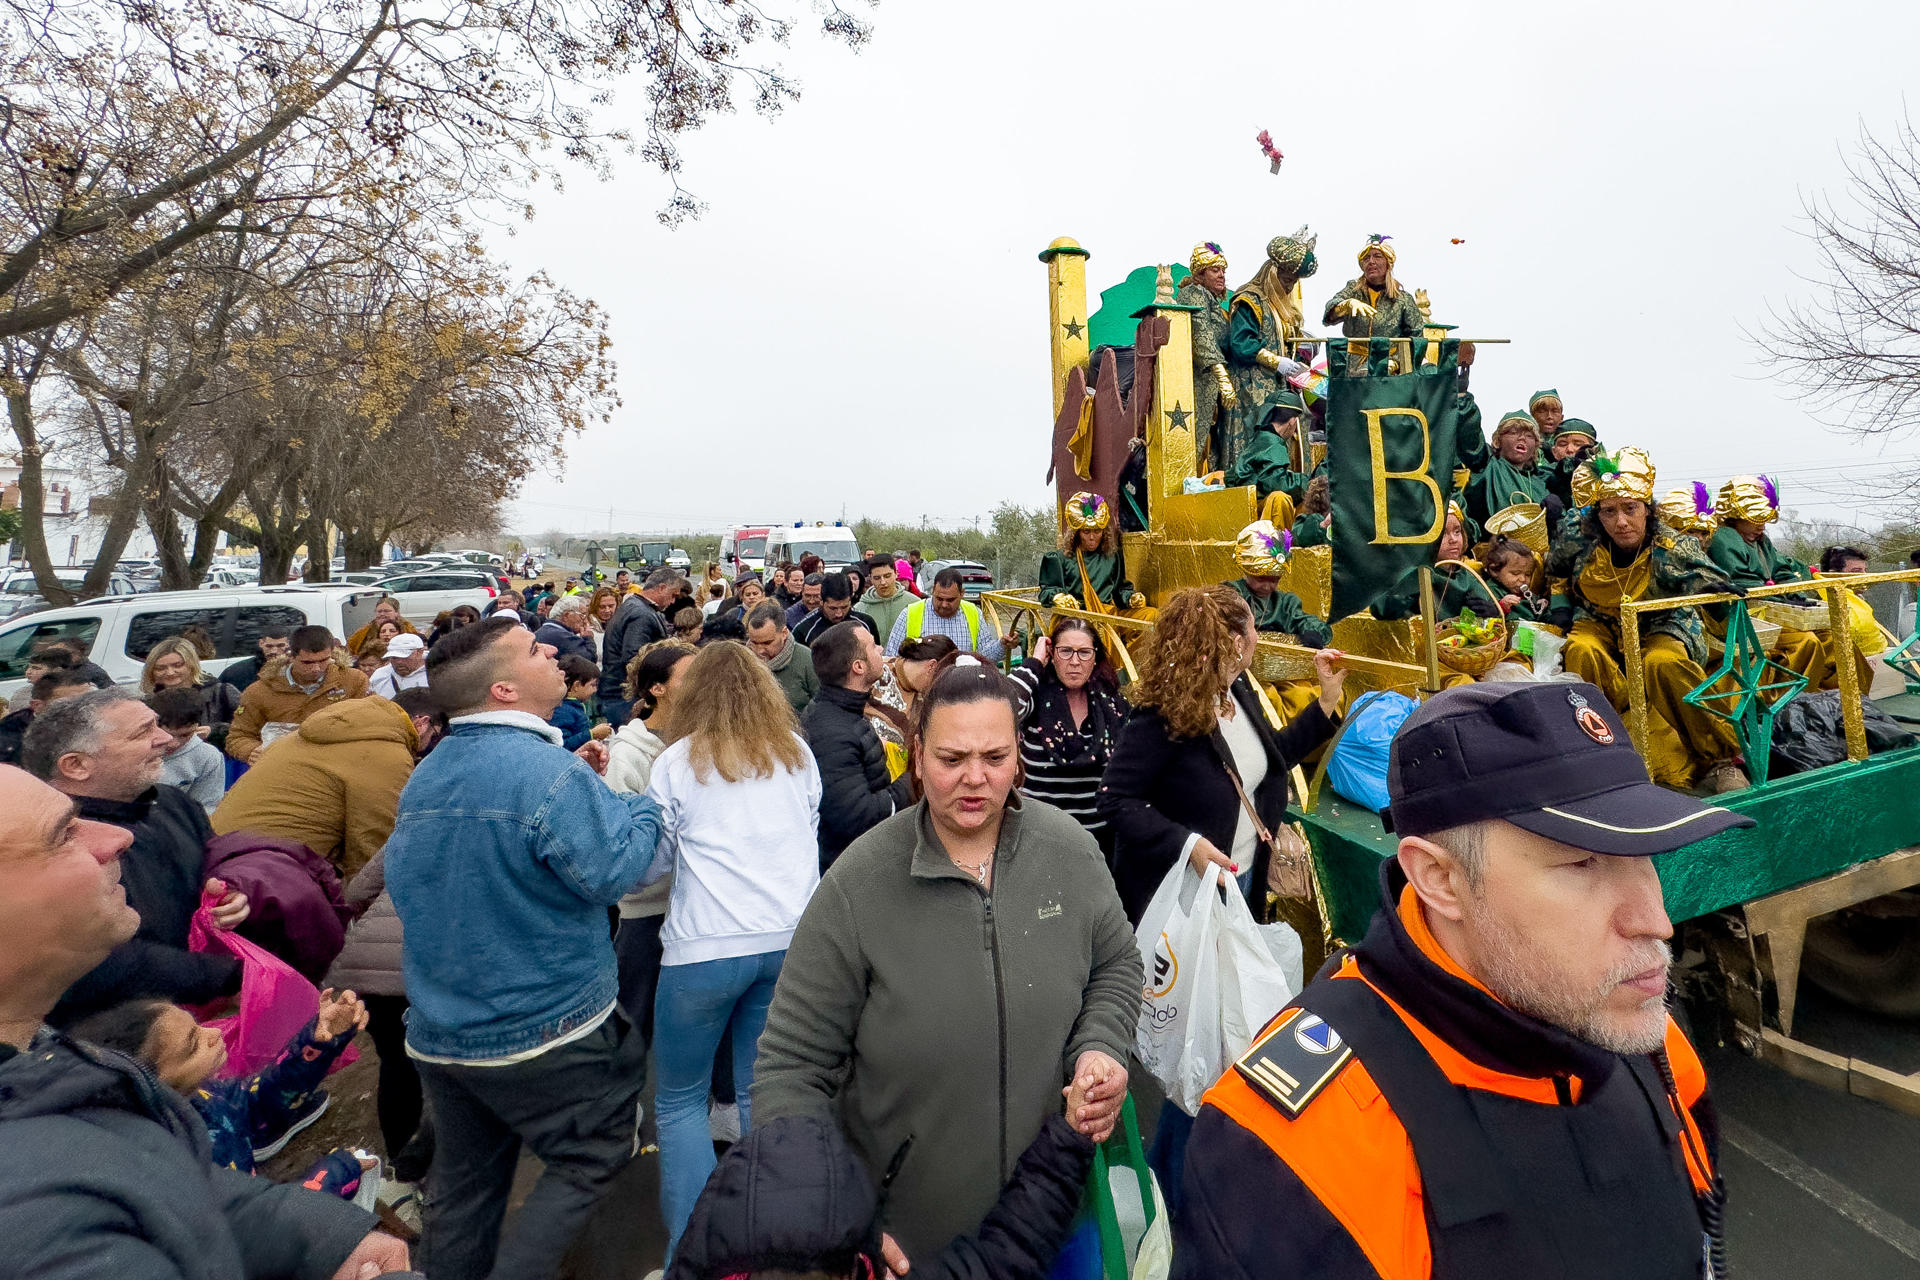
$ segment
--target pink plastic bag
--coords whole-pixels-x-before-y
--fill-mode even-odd
[[[236,1078],[251,1075],[270,1065],[282,1055],[294,1037],[318,1014],[319,990],[284,961],[236,933],[216,927],[210,913],[220,895],[205,893],[189,925],[190,951],[232,955],[242,963],[242,978],[237,1010],[219,1017],[199,1017],[202,1024],[220,1030],[229,1054],[220,1078]],[[350,1047],[331,1068],[337,1070],[358,1058],[357,1052]]]

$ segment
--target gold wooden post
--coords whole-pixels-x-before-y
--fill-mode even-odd
[[[1198,473],[1193,425],[1195,401],[1193,382],[1191,308],[1176,302],[1170,266],[1162,263],[1158,268],[1155,297],[1151,306],[1136,314],[1167,320],[1168,337],[1155,356],[1153,395],[1147,420],[1148,472],[1149,494],[1154,498],[1182,494],[1185,479]],[[1160,504],[1150,506],[1150,514],[1162,510]],[[1157,525],[1159,515],[1150,515]]]
[[[1423,565],[1419,571],[1419,584],[1420,604],[1424,636],[1424,656],[1427,680],[1423,690],[1429,694],[1439,692],[1440,686],[1438,655],[1436,605],[1434,591],[1432,569]]]
[[[1861,701],[1864,691],[1860,689],[1855,659],[1856,648],[1851,625],[1851,613],[1841,588],[1837,583],[1826,587],[1823,593],[1829,608],[1829,647],[1836,669],[1849,759],[1856,762],[1866,760],[1869,754],[1864,728],[1864,719]]]
[[[1039,254],[1039,260],[1048,266],[1052,403],[1052,421],[1058,421],[1064,402],[1067,376],[1071,370],[1086,365],[1089,352],[1085,261],[1090,254],[1069,237],[1059,237]]]
[[[1648,748],[1648,711],[1638,611],[1624,606],[1621,611],[1622,662],[1628,694],[1626,723],[1635,748],[1645,758]]]

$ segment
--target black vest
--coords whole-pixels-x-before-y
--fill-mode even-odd
[[[1458,1086],[1449,1079],[1404,1023],[1365,981],[1345,979],[1314,981],[1295,1003],[1324,1019],[1351,1047],[1408,1133],[1424,1189],[1435,1280],[1700,1280],[1708,1241],[1685,1163],[1681,1123],[1651,1057],[1619,1058],[1617,1070],[1592,1082],[1578,1105],[1547,1105]]]

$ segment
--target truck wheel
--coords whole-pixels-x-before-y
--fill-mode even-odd
[[[1920,919],[1874,917],[1855,912],[1840,912],[1809,923],[1801,973],[1826,993],[1864,1011],[1899,1017],[1920,1017]]]

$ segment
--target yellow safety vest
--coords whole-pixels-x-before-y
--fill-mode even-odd
[[[925,616],[930,602],[923,600],[910,605],[906,613],[905,640],[917,639],[922,635]],[[967,622],[969,635],[968,650],[977,650],[982,612],[977,606],[963,600],[961,604],[961,610]]]

